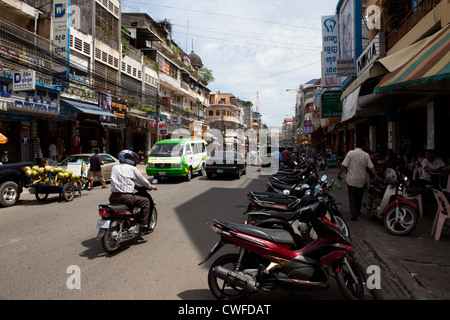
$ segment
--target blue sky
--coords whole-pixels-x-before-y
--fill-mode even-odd
[[[243,100],[249,100],[258,106],[264,122],[271,128],[280,128],[284,118],[294,116],[295,99],[295,91],[302,84],[321,76],[321,16],[334,14],[337,0],[291,0],[287,1],[249,0],[232,0],[214,1],[198,0],[194,1],[178,0],[151,1],[141,0],[122,0],[122,8],[123,12],[145,12],[157,21],[167,19],[173,24],[172,38],[185,52],[190,53],[192,49],[202,58],[204,66],[212,70],[215,81],[208,85],[209,89],[233,94]]]

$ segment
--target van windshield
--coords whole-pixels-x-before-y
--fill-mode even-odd
[[[183,154],[183,144],[177,143],[162,143],[160,144],[155,144],[150,152],[150,156],[165,157],[181,157]]]

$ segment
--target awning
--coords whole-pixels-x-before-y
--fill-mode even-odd
[[[0,144],[4,144],[8,142],[8,138],[2,134],[0,132]]]
[[[383,59],[377,61],[383,64],[390,72],[383,77],[374,89],[374,93],[382,93],[388,91],[402,89],[412,86],[427,84],[450,79],[450,24],[433,35],[422,40],[417,43]],[[405,62],[393,70],[394,63],[402,60]]]
[[[341,122],[351,119],[356,114],[358,103],[358,98],[360,90],[361,87],[357,87],[354,91],[344,98],[343,102],[342,111]]]
[[[119,117],[111,113],[106,111],[95,105],[80,102],[76,101],[61,100],[61,102],[71,106],[77,109],[82,112],[89,114],[92,114],[101,116],[114,117]]]

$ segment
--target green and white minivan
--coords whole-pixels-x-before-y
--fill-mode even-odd
[[[206,143],[203,139],[189,138],[182,138],[178,139],[170,139],[157,142],[150,151],[147,162],[146,171],[147,175],[153,176],[157,179],[165,176],[169,177],[182,176],[188,181],[192,178],[192,173],[197,172],[201,175],[205,175],[205,169],[207,158],[206,147]]]

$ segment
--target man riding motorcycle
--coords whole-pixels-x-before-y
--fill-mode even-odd
[[[119,165],[115,165],[112,169],[111,176],[111,184],[110,188],[112,193],[109,198],[110,203],[121,203],[133,207],[138,207],[142,209],[141,214],[141,228],[145,229],[148,227],[147,223],[150,212],[151,204],[148,198],[133,194],[135,189],[135,185],[144,186],[151,190],[157,190],[156,186],[151,184],[139,171],[136,167],[139,157],[136,153],[130,150],[122,150],[119,155]]]

